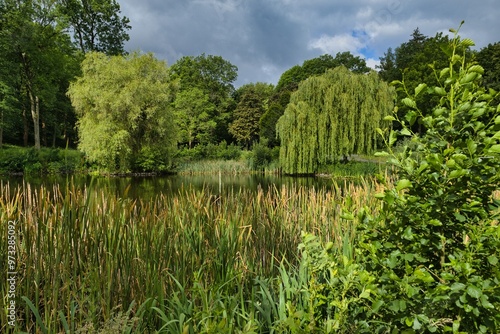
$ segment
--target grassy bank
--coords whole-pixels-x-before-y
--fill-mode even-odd
[[[16,236],[18,281],[16,294],[27,298],[18,299],[18,330],[35,332],[35,328],[48,332],[109,329],[113,326],[139,333],[151,331],[196,333],[209,332],[233,332],[237,327],[243,332],[269,332],[279,319],[279,294],[277,277],[291,277],[298,262],[297,253],[302,231],[313,231],[325,242],[331,242],[340,249],[350,247],[354,229],[351,223],[341,217],[341,206],[370,207],[376,210],[377,202],[369,195],[381,186],[365,179],[362,185],[342,185],[332,192],[294,188],[275,189],[266,193],[236,192],[222,198],[204,191],[187,190],[172,197],[159,196],[155,200],[133,202],[76,187],[33,190],[28,186],[14,190],[3,184],[0,196],[0,231],[2,238],[7,235],[7,221],[16,221]],[[7,242],[1,242],[0,253],[5,255]],[[4,311],[0,316],[1,324],[7,324]],[[6,271],[1,271],[0,280],[5,281]],[[6,257],[1,257],[1,267],[5,268]]]

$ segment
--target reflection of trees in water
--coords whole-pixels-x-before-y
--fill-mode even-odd
[[[29,184],[32,189],[39,189],[42,185],[51,190],[57,184],[63,193],[69,188],[82,190],[86,187],[114,196],[126,198],[148,200],[160,195],[176,195],[190,189],[210,191],[217,195],[219,191],[219,175],[203,175],[185,176],[181,175],[161,176],[124,177],[83,176],[73,175],[72,176],[14,177],[0,177],[4,185],[9,182],[11,191]],[[283,186],[300,188],[300,187],[320,189],[324,188],[329,189],[333,187],[333,179],[326,177],[300,177],[265,175],[222,175],[220,179],[222,192],[226,193],[244,190],[256,191],[260,189],[267,191],[272,188],[280,190]]]

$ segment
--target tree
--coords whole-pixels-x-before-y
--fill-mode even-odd
[[[483,85],[487,88],[491,88],[498,92],[500,89],[500,42],[493,43],[495,44],[490,44],[486,47],[482,48],[476,55],[476,60],[484,69],[483,81]]]
[[[174,106],[177,124],[180,134],[180,142],[188,142],[188,147],[192,148],[193,143],[198,143],[204,145],[212,142],[216,125],[213,116],[215,107],[213,103],[209,101],[208,95],[198,88],[194,88],[179,92],[175,99]]]
[[[251,144],[259,139],[259,123],[262,116],[265,112],[267,108],[267,101],[273,90],[273,85],[262,83],[256,83],[254,84],[248,84],[243,86],[238,90],[239,100],[234,111],[233,120],[229,127],[229,131],[240,144],[248,148],[249,148]]]
[[[283,73],[278,82],[276,89],[279,91],[285,88],[295,90],[300,82],[314,75],[322,75],[328,70],[336,67],[343,66],[355,73],[367,73],[371,70],[366,66],[366,61],[358,56],[354,56],[349,52],[336,53],[335,58],[328,54],[323,55],[303,62],[302,66],[296,65]]]
[[[64,24],[68,25],[73,33],[73,36],[77,44],[83,53],[94,51],[102,52],[111,55],[117,55],[124,54],[124,43],[129,40],[129,36],[127,32],[130,28],[128,17],[120,17],[120,5],[114,0],[61,0],[59,5],[60,19]]]
[[[207,55],[203,54],[196,57],[190,56],[186,56],[179,59],[176,63],[171,66],[172,79],[178,80],[180,92],[196,88],[200,90],[209,97],[209,100],[215,107],[214,111],[211,116],[210,120],[215,122],[216,124],[213,140],[214,143],[231,137],[228,134],[228,126],[231,119],[229,112],[232,106],[232,94],[235,92],[233,84],[237,77],[237,67],[232,64],[228,61],[219,56]]]
[[[272,136],[274,131],[277,120],[282,116],[286,107],[290,101],[291,94],[297,90],[299,83],[313,76],[322,75],[328,70],[341,66],[343,66],[355,73],[367,73],[370,69],[366,66],[366,61],[358,56],[355,56],[348,52],[338,53],[333,58],[329,53],[303,62],[302,66],[297,65],[284,72],[280,78],[276,87],[273,95],[270,99],[270,105],[274,106],[264,117],[266,132],[268,136]],[[274,137],[267,137],[269,146],[276,146],[277,142],[276,137],[274,132]],[[276,123],[272,124],[273,120]]]
[[[448,54],[444,51],[450,40],[448,36],[438,33],[433,37],[424,36],[417,27],[413,32],[409,41],[401,44],[393,53],[391,48],[380,58],[379,75],[387,82],[400,82],[404,80],[408,91],[414,91],[417,86],[422,82],[426,82],[437,86],[438,82],[433,72],[433,68],[437,68],[444,67],[447,62]],[[417,103],[422,110],[431,110],[431,106],[437,103],[436,96],[424,92],[418,96]],[[408,93],[401,88],[397,90],[398,98],[397,107],[401,118],[409,112],[409,107],[402,102]],[[425,132],[420,118],[414,124],[412,129],[420,133]],[[397,122],[394,126],[400,126]]]
[[[276,133],[276,125],[279,119],[283,115],[285,108],[278,103],[274,103],[269,106],[267,110],[261,117],[259,121],[259,136],[261,139],[265,139],[269,147],[275,147],[279,145],[279,140]]]
[[[394,90],[381,80],[374,71],[367,75],[353,73],[343,66],[327,71],[324,75],[312,77],[302,82],[296,92],[292,94],[291,100],[284,114],[277,122],[277,132],[281,141],[280,162],[284,172],[288,174],[309,174],[317,172],[319,166],[324,165],[351,154],[360,154],[371,153],[377,148],[377,137],[376,128],[388,126],[388,122],[383,121],[384,117],[392,110],[395,95]]]
[[[142,55],[135,53],[129,56],[115,56],[109,57],[101,53],[92,52],[87,54],[82,64],[82,76],[72,83],[68,92],[78,116],[79,147],[86,155],[90,161],[109,171],[119,171],[124,172],[132,170],[147,171],[165,171],[171,167],[171,158],[177,142],[177,132],[173,112],[169,106],[173,99],[173,89],[170,82],[168,70],[164,62],[156,60],[151,53]]]
[[[396,65],[396,56],[391,47],[384,53],[384,57],[380,57],[380,65],[377,65],[376,68],[379,69],[379,74],[383,80],[387,82],[391,82],[394,80],[401,80],[401,74]]]
[[[55,11],[54,2],[38,0],[20,2],[11,0],[7,0],[2,3],[2,12],[1,20],[2,31],[0,35],[0,54],[5,62],[13,67],[4,71],[10,88],[11,100],[17,100],[17,107],[22,110],[23,129],[23,144],[28,145],[28,109],[31,114],[33,125],[35,148],[39,149],[41,145],[41,138],[40,123],[53,107],[57,100],[56,96],[62,82],[61,77],[66,75],[64,71],[65,63],[69,61],[70,57],[66,57],[67,52],[72,50],[69,46],[69,39],[55,22]]]

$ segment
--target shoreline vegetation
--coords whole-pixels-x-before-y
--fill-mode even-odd
[[[8,176],[73,174],[94,175],[117,177],[138,177],[172,175],[211,175],[220,174],[224,175],[259,174],[281,175],[282,171],[276,160],[267,160],[256,167],[254,160],[254,155],[253,151],[235,150],[229,156],[219,155],[204,157],[196,156],[196,151],[192,150],[194,154],[186,150],[183,151],[183,156],[179,158],[176,167],[167,172],[150,171],[136,172],[112,172],[100,171],[86,162],[83,152],[73,149],[44,148],[40,150],[15,146],[5,145],[0,150],[0,174]],[[294,176],[337,177],[351,177],[368,176],[382,171],[386,164],[383,159],[372,156],[353,155],[347,162],[340,162],[320,167],[318,172],[306,175],[296,175]]]

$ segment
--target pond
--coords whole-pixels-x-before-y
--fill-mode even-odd
[[[226,175],[179,175],[157,176],[114,177],[104,176],[84,176],[80,175],[58,176],[51,175],[43,176],[0,176],[0,180],[4,185],[8,182],[12,190],[22,186],[24,182],[34,188],[39,188],[43,185],[49,189],[58,184],[63,190],[69,183],[79,188],[88,187],[95,190],[104,190],[117,196],[124,198],[148,200],[162,194],[167,196],[177,194],[184,189],[193,189],[197,190],[206,189],[213,193],[224,193],[243,190],[257,191],[259,189],[267,190],[272,187],[280,188],[284,185],[288,187],[323,188],[330,189],[333,185],[332,179],[327,177],[297,177],[270,175]]]

